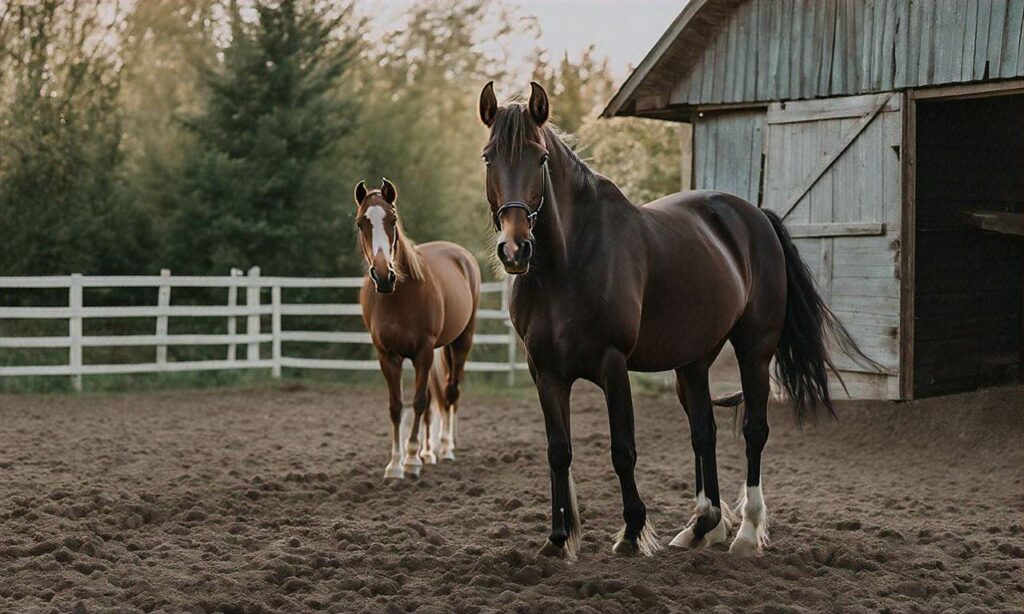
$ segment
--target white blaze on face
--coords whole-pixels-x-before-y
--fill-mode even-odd
[[[383,207],[376,205],[368,208],[365,213],[366,218],[370,220],[372,232],[371,245],[371,256],[375,256],[378,252],[382,252],[388,264],[392,262],[391,244],[384,223],[387,213]]]

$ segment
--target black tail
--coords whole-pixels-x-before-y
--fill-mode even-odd
[[[813,277],[797,251],[781,219],[773,212],[764,210],[780,241],[784,253],[787,273],[787,299],[785,321],[780,341],[775,356],[775,375],[792,401],[798,425],[820,405],[825,407],[832,417],[836,416],[829,390],[827,369],[832,369],[845,391],[846,386],[831,360],[827,345],[827,337],[831,336],[841,350],[855,360],[878,370],[882,367],[864,354],[818,293]]]

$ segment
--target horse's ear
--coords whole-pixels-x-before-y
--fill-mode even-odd
[[[365,198],[367,194],[367,190],[364,181],[360,181],[355,188],[354,195],[354,199],[357,207],[361,205]]]
[[[390,204],[394,204],[397,199],[397,188],[390,181],[385,178],[382,178],[381,193],[385,200]]]
[[[531,95],[528,106],[530,114],[537,126],[542,126],[547,120],[549,116],[550,110],[548,97],[543,87],[535,82],[531,82]]]
[[[479,104],[479,112],[481,121],[488,127],[492,126],[495,120],[497,113],[498,105],[494,91],[493,85],[493,81],[489,81],[484,87],[481,92]]]

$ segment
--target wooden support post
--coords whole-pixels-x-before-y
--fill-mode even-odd
[[[260,288],[259,284],[260,270],[259,266],[255,266],[250,269],[248,274],[247,301],[247,307],[251,309],[260,307]],[[247,318],[246,334],[251,337],[260,335],[260,313],[250,313]],[[250,361],[258,361],[260,358],[260,345],[258,341],[250,341],[247,350],[247,359]]]
[[[158,308],[166,308],[170,306],[171,286],[164,284],[159,287],[158,294]],[[156,325],[155,334],[159,337],[166,337],[168,334],[168,315],[158,315],[156,319]],[[165,365],[167,361],[167,344],[161,343],[156,346],[156,363],[159,365]],[[165,279],[169,278],[171,274],[170,269],[161,269],[160,276]],[[158,369],[163,370],[159,366]]]
[[[272,288],[272,374],[274,378],[281,378],[281,361],[282,357],[281,346],[281,335],[282,331],[281,322],[281,287],[275,284]]]
[[[507,383],[510,387],[515,385],[515,375],[517,352],[517,336],[514,328],[510,320],[505,320],[504,323],[508,329],[507,354],[508,366]],[[510,294],[511,278],[509,278],[503,286],[501,296],[501,307],[508,315],[510,304]]]
[[[237,295],[238,291],[237,284],[238,279],[242,274],[242,270],[233,267],[230,271],[231,283],[228,288],[228,296],[227,303],[228,307],[233,307],[237,306]],[[233,337],[237,334],[237,317],[234,315],[229,315],[227,319],[227,334]],[[236,360],[237,348],[237,344],[233,341],[228,345],[227,360],[230,362]]]
[[[75,391],[82,391],[82,376],[81,372],[82,362],[82,346],[83,324],[82,312],[83,304],[82,274],[72,274],[69,289],[69,307],[71,311],[69,322],[69,335],[70,339],[69,356],[69,364],[72,370],[72,384]]]

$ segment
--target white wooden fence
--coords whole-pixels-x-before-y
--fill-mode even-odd
[[[67,307],[0,306],[0,319],[68,320],[67,336],[0,337],[0,351],[9,348],[68,348],[67,364],[27,365],[0,365],[0,376],[70,375],[75,389],[80,390],[82,375],[267,368],[278,378],[283,368],[354,370],[378,370],[377,360],[342,360],[284,356],[282,342],[302,342],[348,344],[372,344],[367,331],[320,331],[284,330],[282,316],[362,316],[359,303],[283,303],[282,288],[360,288],[363,278],[309,278],[261,277],[257,266],[246,275],[234,269],[229,276],[173,276],[166,269],[158,276],[90,276],[0,277],[0,290],[35,288],[67,288]],[[501,293],[499,309],[478,309],[478,320],[502,320],[508,331],[500,334],[475,334],[475,345],[505,345],[507,360],[499,362],[469,361],[467,371],[507,372],[509,384],[514,383],[515,371],[527,368],[517,360],[518,340],[507,317],[508,293],[504,282],[483,283],[482,294]],[[83,302],[83,288],[137,288],[142,287],[159,288],[156,306],[86,306]],[[91,318],[156,318],[153,335],[83,335],[83,320]],[[155,346],[154,362],[111,364],[83,364],[83,347]],[[225,288],[228,299],[224,305],[171,305],[172,289],[183,287]],[[227,318],[227,334],[168,334],[169,318]],[[168,361],[167,347],[174,346],[228,346],[223,360]],[[263,315],[270,315],[270,331],[260,330]],[[270,303],[261,303],[261,289],[270,288]],[[271,343],[270,357],[261,354],[260,343]],[[237,332],[237,317],[245,317],[245,333]],[[246,344],[245,358],[238,358],[236,347]],[[239,304],[239,290],[245,290],[245,304]]]

